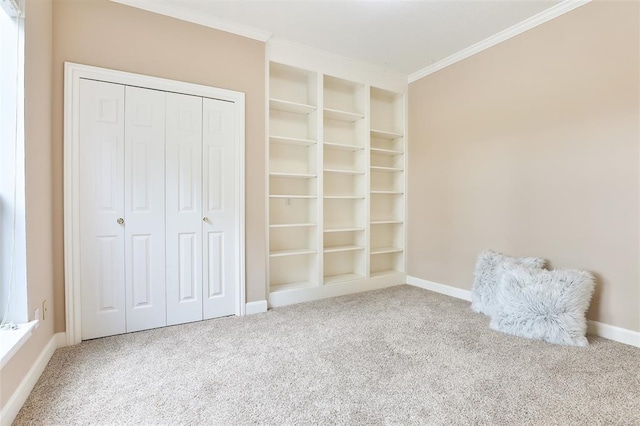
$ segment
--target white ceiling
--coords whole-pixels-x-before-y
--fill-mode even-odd
[[[407,76],[558,4],[560,0],[477,0],[473,1],[451,0],[412,1],[386,0],[371,1],[317,0],[280,1],[267,0],[151,0],[171,5],[187,13],[256,29],[272,34],[273,38],[298,43],[376,65]]]

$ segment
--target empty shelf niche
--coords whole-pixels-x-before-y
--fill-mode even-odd
[[[270,108],[284,110],[297,110],[290,105],[307,105],[312,111],[317,105],[317,74],[312,72],[289,66],[271,62],[269,68],[269,84]],[[306,108],[297,108],[303,110]]]
[[[393,252],[389,253],[371,255],[370,262],[370,276],[373,278],[379,276],[404,272],[404,252]]]
[[[316,198],[279,198],[269,197],[269,225],[293,225],[297,224],[301,225],[310,223],[317,224],[317,203]]]
[[[330,198],[348,198],[361,199],[365,198],[365,178],[364,174],[354,175],[329,172],[324,172],[324,195],[325,199]]]
[[[317,286],[318,268],[318,256],[314,254],[312,255],[286,256],[282,257],[271,257],[269,261],[270,292],[275,292],[307,288]]]
[[[343,150],[337,150],[330,146],[325,145],[324,150],[324,171],[331,173],[338,173],[342,172],[346,174],[352,173],[355,174],[364,174],[365,170],[365,164],[366,160],[364,150],[351,151]]]
[[[372,194],[370,199],[371,213],[370,217],[372,222],[383,221],[404,221],[404,209],[403,194],[393,194],[389,195],[383,194]]]
[[[370,122],[371,132],[371,136],[381,139],[393,140],[403,136],[404,122],[404,95],[395,93],[381,89],[371,87],[370,96],[370,111],[371,117]]]
[[[365,225],[365,200],[357,198],[329,198],[325,196],[324,201],[324,229],[357,228],[363,228]]]
[[[269,151],[269,157],[270,173],[287,173],[303,175],[317,175],[316,166],[316,145],[306,146],[301,146],[278,144],[271,144]]]
[[[360,120],[364,118],[365,104],[365,85],[325,75],[323,83],[324,91],[324,114],[325,118],[338,121],[353,122]]]
[[[317,252],[316,229],[312,227],[270,227],[270,237],[269,241],[270,257],[292,256],[306,254],[312,254]]]
[[[283,177],[276,175],[269,178],[270,197],[281,198],[315,198],[317,193],[317,179],[303,179]]]
[[[355,227],[349,228],[325,228],[323,239],[324,240],[323,249],[324,253],[333,253],[351,251],[357,251],[364,250],[365,246],[365,238],[364,227],[361,228]]]
[[[366,260],[364,254],[364,250],[353,250],[351,251],[335,252],[325,253],[323,260],[323,281],[325,285],[333,284],[341,282],[362,279],[365,277]]]
[[[372,168],[370,176],[371,187],[371,191],[377,191],[404,192],[404,173],[389,173]]]
[[[371,254],[382,254],[403,251],[404,243],[404,228],[403,224],[398,223],[394,224],[372,224],[370,232],[370,250]]]

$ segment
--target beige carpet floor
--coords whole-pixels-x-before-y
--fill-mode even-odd
[[[640,349],[591,336],[589,348],[569,348],[503,335],[488,329],[488,318],[470,311],[469,303],[405,285],[388,289],[276,309],[263,314],[240,318],[232,317],[94,340],[57,350],[14,424],[170,424],[244,425],[249,424],[374,424],[596,425],[601,424],[640,425]]]

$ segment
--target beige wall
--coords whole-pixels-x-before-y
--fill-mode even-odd
[[[588,318],[640,332],[639,173],[639,6],[637,2],[597,2],[588,4],[492,48],[409,85],[409,145],[408,252],[408,275],[470,290],[475,259],[480,250],[489,248],[517,256],[544,256],[556,268],[579,268],[593,271],[599,280]]]
[[[56,331],[64,331],[63,198],[63,63],[67,61],[235,90],[246,93],[246,261],[247,301],[265,300],[265,261],[266,257],[264,184],[265,162],[265,110],[264,106],[265,86],[265,47],[264,43],[144,11],[104,0],[54,0],[53,107],[53,233],[56,320]]]
[[[53,335],[54,325],[52,304],[53,300],[52,226],[51,149],[51,76],[52,44],[51,40],[52,22],[52,7],[51,0],[29,0],[27,6],[27,17],[25,23],[25,97],[26,217],[28,302],[29,318],[33,320],[33,312],[45,299],[50,303],[49,315],[26,343],[0,371],[0,409],[4,406],[25,375]]]

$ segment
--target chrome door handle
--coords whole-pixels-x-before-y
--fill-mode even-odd
[[[209,222],[209,218],[205,216],[202,220],[204,221],[202,222]]]
[[[118,218],[117,221],[117,223],[121,225],[124,224],[124,219],[122,218]]]

